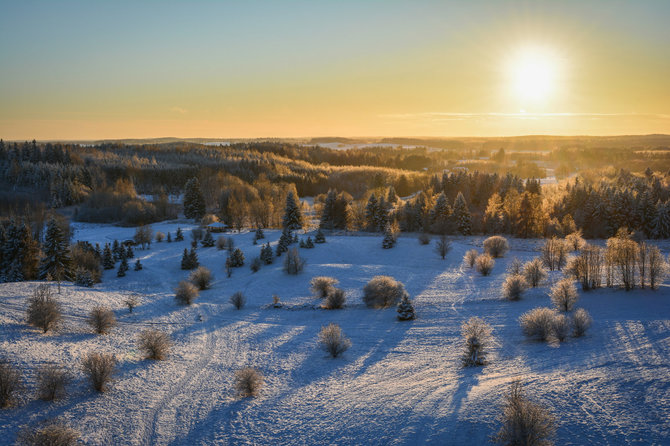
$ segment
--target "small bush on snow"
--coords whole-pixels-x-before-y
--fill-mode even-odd
[[[323,276],[319,276],[311,279],[310,283],[312,292],[318,297],[323,298],[327,297],[334,289],[334,288],[339,282],[338,280],[332,277]]]
[[[527,284],[525,279],[522,275],[516,274],[512,274],[507,276],[503,284],[503,296],[508,300],[516,300],[520,299],[523,293],[527,289]]]
[[[513,275],[518,274],[522,274],[523,266],[521,262],[517,257],[513,258],[508,266],[507,271],[508,273]]]
[[[476,258],[477,258],[479,254],[477,250],[475,249],[471,249],[466,252],[464,256],[464,262],[468,267],[473,268],[475,264]]]
[[[288,274],[292,275],[296,275],[300,273],[303,269],[305,265],[305,260],[301,258],[299,252],[297,248],[291,248],[288,252],[284,262],[284,271]]]
[[[572,233],[565,236],[565,243],[568,249],[572,251],[578,251],[582,249],[586,243],[582,236],[581,231],[577,231]]]
[[[519,319],[522,328],[525,335],[542,341],[546,341],[553,338],[554,323],[554,319],[557,314],[553,309],[543,307],[530,310],[522,315]]]
[[[28,299],[27,320],[29,324],[42,329],[44,333],[53,328],[61,322],[62,316],[61,307],[59,303],[53,296],[50,286],[45,284],[41,284],[35,289],[32,296]]]
[[[584,308],[579,308],[574,312],[573,317],[573,335],[576,337],[580,337],[584,335],[592,323],[592,319],[588,312]]]
[[[571,329],[570,322],[567,317],[563,313],[554,315],[552,330],[553,330],[553,334],[558,341],[563,342],[567,338],[570,333]]]
[[[565,312],[571,311],[578,299],[578,295],[577,290],[572,280],[568,279],[561,279],[551,290],[551,300],[557,310]]]
[[[555,432],[555,419],[547,409],[527,399],[523,393],[521,385],[517,380],[511,384],[510,392],[505,398],[505,403],[502,414],[499,419],[503,426],[494,438],[495,442],[502,445],[513,445],[546,446],[553,444],[551,440]]]
[[[465,342],[464,351],[462,358],[463,365],[467,367],[483,365],[486,363],[486,349],[491,340],[492,327],[479,317],[472,317],[462,325],[461,332]]]
[[[476,270],[484,276],[488,276],[491,272],[495,264],[495,262],[493,258],[487,254],[483,254],[478,256],[475,260],[475,264]]]
[[[329,325],[323,326],[319,334],[319,341],[323,349],[334,358],[339,356],[351,346],[351,341],[343,334],[339,325],[331,323]]]
[[[205,290],[210,288],[213,276],[210,270],[204,266],[200,266],[189,275],[189,281],[194,285],[200,290]]]
[[[0,358],[0,408],[4,408],[10,406],[14,401],[16,393],[20,390],[21,384],[21,375],[17,368],[16,368],[7,360],[3,358]]]
[[[409,296],[405,295],[400,302],[397,307],[398,319],[402,321],[412,320],[416,317],[414,308],[412,303],[409,298]]]
[[[66,396],[66,386],[70,379],[69,374],[61,367],[54,364],[48,364],[38,369],[37,377],[38,397],[45,401],[51,401],[60,399]]]
[[[88,323],[95,331],[98,334],[108,334],[116,324],[116,319],[112,310],[106,307],[101,306],[97,306],[89,313]]]
[[[163,360],[167,356],[172,345],[172,342],[167,334],[159,330],[151,329],[146,329],[141,332],[138,339],[138,344],[139,350],[143,352],[146,359]]]
[[[402,283],[389,276],[375,276],[367,283],[363,289],[363,299],[368,307],[381,308],[385,308],[396,305],[403,297],[408,296]]]
[[[431,239],[429,235],[425,233],[423,233],[419,235],[418,240],[421,246],[422,245],[426,245],[430,244]]]
[[[191,305],[198,296],[199,292],[198,288],[190,282],[186,281],[181,281],[175,290],[175,298],[179,304],[186,305]]]
[[[26,428],[20,432],[17,440],[17,444],[23,446],[70,446],[78,444],[80,433],[62,422],[57,420],[49,420],[36,427],[30,428]]]
[[[110,382],[115,371],[116,363],[116,358],[111,354],[103,354],[95,352],[89,352],[84,358],[82,362],[82,368],[94,389],[99,392],[104,392],[107,388],[107,384]]]
[[[238,291],[239,292],[236,292],[231,296],[230,301],[237,310],[239,310],[244,307],[244,306],[246,302],[246,298],[242,292]]]
[[[501,236],[491,236],[485,240],[483,244],[484,250],[489,255],[494,258],[504,257],[504,256],[509,249],[509,245],[507,239]]]
[[[346,296],[344,290],[340,289],[332,289],[328,294],[325,299],[323,304],[323,308],[328,309],[341,309],[344,305],[346,301]]]
[[[256,369],[248,367],[237,371],[235,375],[235,387],[240,397],[250,397],[257,396],[264,382],[263,375]]]
[[[546,278],[547,274],[542,262],[538,257],[526,263],[523,267],[523,274],[525,278],[527,283],[533,288],[539,286]]]

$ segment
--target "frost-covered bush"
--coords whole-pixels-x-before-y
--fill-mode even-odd
[[[204,266],[200,266],[189,275],[189,281],[194,285],[200,290],[205,290],[210,288],[213,276],[210,270]]]
[[[363,289],[363,299],[368,307],[381,308],[385,308],[396,305],[399,301],[408,295],[402,283],[389,276],[375,276],[367,283]]]
[[[565,236],[565,243],[567,247],[570,251],[578,251],[582,249],[586,243],[582,236],[581,229],[580,231],[574,232]]]
[[[505,404],[499,420],[502,424],[501,429],[494,438],[495,442],[502,445],[547,446],[552,445],[552,439],[555,433],[555,418],[547,409],[527,399],[523,393],[521,385],[517,380],[511,384],[510,392],[505,399]]]
[[[323,349],[334,358],[339,356],[351,346],[351,341],[343,334],[339,325],[331,323],[329,325],[323,326],[319,334],[319,342]]]
[[[287,255],[284,261],[284,271],[288,274],[292,275],[296,275],[300,273],[303,269],[305,264],[305,260],[301,258],[299,252],[297,248],[293,248],[287,251]]]
[[[161,243],[165,238],[165,234],[163,232],[157,231],[155,234],[155,239],[157,243]]]
[[[69,374],[60,366],[53,364],[48,364],[41,367],[37,373],[37,381],[38,397],[45,401],[51,401],[60,399],[66,397],[66,387],[70,379]]]
[[[199,292],[198,288],[190,282],[186,281],[181,281],[178,285],[175,290],[175,298],[179,304],[186,305],[191,305],[198,296]]]
[[[522,274],[523,270],[523,266],[521,262],[518,258],[514,257],[511,261],[508,266],[507,271],[510,275]]]
[[[484,276],[488,276],[491,272],[495,264],[495,262],[493,258],[487,254],[483,254],[478,256],[475,260],[475,267],[478,272]]]
[[[161,360],[165,359],[172,345],[172,342],[168,334],[159,330],[153,329],[145,329],[140,334],[138,338],[138,347],[140,351],[142,351],[146,359]]]
[[[328,309],[341,309],[344,305],[346,301],[346,296],[344,290],[336,288],[333,288],[324,299],[323,308]]]
[[[418,240],[420,245],[426,245],[430,244],[431,239],[429,235],[425,233],[423,233],[419,235]]]
[[[117,361],[113,354],[103,354],[95,352],[89,352],[84,358],[82,362],[82,368],[94,389],[99,392],[103,392],[107,390],[107,385],[111,380],[114,373]]]
[[[100,306],[96,306],[90,313],[87,321],[97,334],[107,334],[116,324],[116,319],[113,311],[107,307]]]
[[[264,382],[263,376],[260,371],[254,368],[247,367],[237,371],[235,374],[235,387],[239,397],[250,397],[257,396]]]
[[[75,279],[74,283],[79,286],[92,288],[94,284],[94,280],[90,271],[84,268],[78,267],[75,272]]]
[[[451,243],[447,238],[446,236],[442,235],[437,241],[435,247],[435,252],[443,259],[445,259],[447,255],[451,248]]]
[[[238,291],[239,292],[235,292],[230,298],[230,301],[237,310],[239,310],[243,308],[246,302],[246,298],[242,292]]]
[[[408,295],[404,295],[397,308],[398,319],[402,321],[408,320],[412,320],[416,317],[414,308],[412,303]]]
[[[511,274],[506,277],[502,287],[503,293],[504,298],[508,300],[516,300],[520,299],[523,293],[527,289],[527,284],[525,279],[522,275],[518,274]]]
[[[554,319],[557,314],[552,308],[540,307],[528,311],[522,315],[519,319],[520,324],[525,335],[529,337],[544,341],[552,339],[554,335]]]
[[[4,358],[0,358],[0,408],[4,408],[10,406],[14,401],[16,393],[20,390],[21,384],[21,375],[18,369],[13,366],[9,361]]]
[[[138,306],[140,302],[138,297],[134,295],[132,295],[123,301],[129,310],[129,314],[133,312],[134,308]]]
[[[553,321],[553,326],[552,328],[554,337],[559,341],[563,342],[569,335],[571,330],[570,320],[563,314],[555,314]]]
[[[42,284],[35,289],[32,295],[28,300],[27,319],[27,323],[43,330],[44,333],[53,328],[61,322],[62,316],[61,307],[59,303],[53,296],[50,286],[46,284]]]
[[[492,331],[492,327],[479,317],[472,317],[461,326],[461,332],[465,342],[462,360],[464,366],[477,366],[486,364],[486,350],[492,339],[491,335]]]
[[[338,280],[332,277],[322,276],[318,276],[311,279],[310,284],[312,293],[316,296],[320,298],[325,298],[329,293],[333,291],[335,287],[339,282]]]
[[[80,433],[62,422],[57,420],[49,420],[36,427],[26,428],[20,432],[17,439],[17,445],[24,446],[72,446],[79,443]]]
[[[590,327],[592,323],[592,318],[586,310],[582,308],[578,308],[574,313],[572,318],[573,330],[573,334],[575,337],[579,337],[583,336]]]
[[[464,264],[471,268],[473,268],[475,264],[476,258],[477,258],[479,254],[477,250],[475,249],[471,249],[466,252],[464,256]]]
[[[483,245],[485,253],[489,254],[491,257],[496,258],[503,257],[509,249],[509,245],[507,239],[501,236],[491,236],[484,241]]]
[[[578,299],[578,295],[576,287],[571,279],[562,279],[553,286],[550,294],[552,302],[557,310],[565,312],[571,311]]]
[[[542,262],[538,257],[534,259],[525,263],[523,267],[523,274],[525,278],[527,283],[533,288],[538,286],[547,278],[547,274]]]

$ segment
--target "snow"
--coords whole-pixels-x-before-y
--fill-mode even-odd
[[[246,265],[227,278],[224,270],[225,252],[212,248],[198,248],[199,262],[214,271],[216,281],[189,308],[175,304],[172,289],[189,274],[179,269],[183,249],[190,246],[190,223],[164,222],[151,227],[174,236],[178,225],[184,230],[185,241],[154,243],[149,250],[134,250],[144,266],[118,279],[115,270],[105,271],[104,281],[91,289],[65,284],[59,297],[66,315],[63,328],[45,336],[25,324],[25,301],[38,282],[0,284],[0,351],[24,372],[25,391],[18,407],[0,411],[0,436],[12,440],[23,425],[58,416],[77,429],[88,444],[485,444],[497,430],[501,400],[511,381],[520,377],[529,396],[547,406],[558,417],[558,444],[667,444],[670,432],[670,289],[625,291],[606,289],[580,294],[579,306],[588,309],[595,323],[585,337],[553,346],[524,339],[516,319],[524,312],[537,306],[550,306],[549,287],[563,275],[554,271],[545,286],[528,291],[518,303],[501,300],[500,291],[507,265],[514,256],[526,261],[537,255],[538,241],[510,240],[511,250],[504,259],[497,259],[492,276],[482,277],[460,264],[465,251],[482,245],[482,237],[455,238],[446,260],[441,260],[431,245],[421,246],[414,237],[402,236],[394,249],[382,250],[380,236],[327,236],[327,243],[299,251],[308,260],[302,275],[288,276],[282,270],[283,256],[254,274],[248,266],[266,240],[276,243],[280,232],[267,229],[258,246],[252,245],[253,231],[228,234],[245,253]],[[417,320],[397,322],[395,309],[371,310],[362,305],[362,286],[376,274],[390,275],[403,282],[414,301]],[[490,350],[490,364],[482,368],[462,369],[460,325],[471,316],[480,316],[494,327],[495,344]],[[99,395],[90,390],[78,367],[83,353],[93,350],[115,353],[120,362],[117,376],[108,393]],[[35,371],[48,360],[63,363],[75,376],[67,399],[50,404],[35,399]],[[176,344],[166,362],[142,360],[135,343],[140,330],[150,327],[168,331]],[[349,298],[344,310],[321,310],[309,289],[310,278],[323,275],[336,277]],[[317,347],[317,335],[322,325],[337,322],[353,345],[341,358],[332,359]],[[237,399],[232,386],[235,370],[247,366],[257,367],[265,375],[265,386],[256,399]],[[78,223],[75,238],[99,243],[132,238],[135,229]],[[89,311],[97,304],[108,305],[115,311],[119,324],[109,335],[95,336],[84,320]],[[227,300],[235,291],[245,292],[248,305],[237,311]],[[132,293],[140,294],[141,304],[130,315],[122,302]],[[283,308],[272,308],[272,294],[280,295]]]

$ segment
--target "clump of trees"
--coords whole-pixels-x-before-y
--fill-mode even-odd
[[[536,258],[524,264],[523,268],[522,273],[526,280],[527,284],[534,288],[539,286],[546,278],[547,274],[542,262],[539,258]]]
[[[194,285],[200,290],[205,290],[210,288],[213,276],[210,270],[204,266],[200,266],[194,271],[189,275],[189,281]]]
[[[66,387],[71,379],[70,375],[60,366],[50,363],[39,368],[37,375],[37,381],[38,397],[45,401],[52,401],[64,398],[66,395]]]
[[[572,311],[572,310],[578,299],[578,295],[577,290],[572,280],[568,279],[562,279],[553,286],[550,293],[551,300],[555,307],[558,311],[567,312]]]
[[[9,406],[14,402],[16,394],[17,394],[21,387],[21,375],[18,369],[14,366],[5,358],[0,358],[0,408],[4,408]]]
[[[311,279],[310,283],[312,292],[315,296],[320,298],[324,298],[334,290],[339,281],[333,277],[319,276]]]
[[[330,290],[326,296],[322,305],[323,309],[339,309],[343,308],[346,301],[346,295],[343,289],[335,288]]]
[[[486,239],[483,244],[484,250],[487,254],[494,258],[504,257],[509,249],[509,245],[507,239],[501,236],[493,236]]]
[[[287,253],[286,257],[284,261],[284,271],[288,274],[292,275],[296,275],[303,271],[306,261],[301,257],[297,248],[291,248]]]
[[[58,419],[48,420],[34,427],[29,427],[22,430],[19,434],[17,440],[17,444],[23,446],[73,446],[79,443],[80,433],[59,420]]]

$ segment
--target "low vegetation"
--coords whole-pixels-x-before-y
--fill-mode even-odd
[[[319,334],[319,342],[321,346],[331,357],[336,358],[349,349],[351,345],[351,341],[343,334],[339,325],[331,323],[329,325],[323,326]]]
[[[368,307],[377,308],[386,308],[397,305],[399,301],[408,295],[402,283],[389,276],[375,276],[367,283],[363,289],[363,300]]]
[[[239,397],[254,397],[258,395],[263,385],[264,381],[262,373],[254,368],[249,367],[238,370],[235,374],[235,388]]]
[[[105,392],[115,372],[117,361],[114,355],[95,352],[90,352],[84,356],[82,363],[82,368],[89,380],[93,389],[99,392]]]

